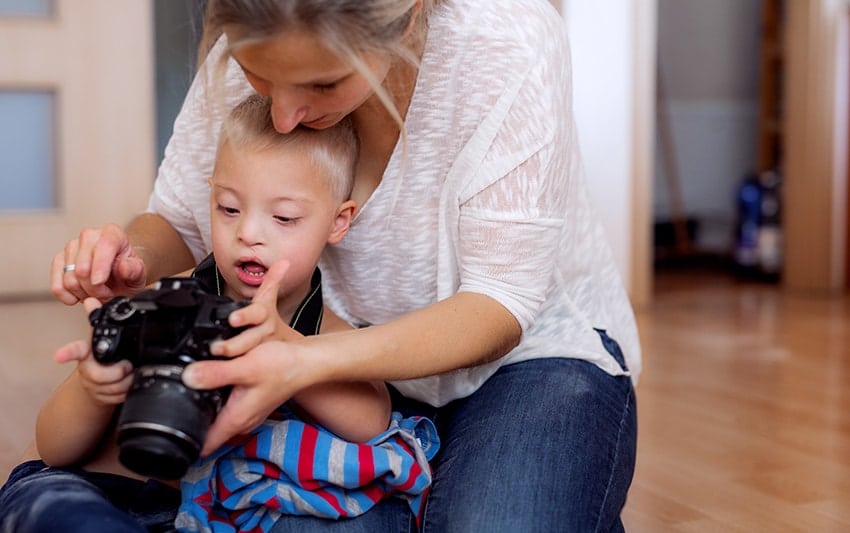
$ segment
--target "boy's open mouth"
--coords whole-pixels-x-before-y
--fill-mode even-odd
[[[257,286],[261,284],[268,269],[263,265],[257,262],[251,261],[247,261],[239,264],[237,270],[237,274],[240,280],[244,283]]]

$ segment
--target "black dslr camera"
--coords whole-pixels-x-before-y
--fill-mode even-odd
[[[197,458],[209,428],[227,398],[229,388],[202,391],[186,387],[181,380],[183,369],[194,361],[219,358],[210,354],[209,347],[212,341],[232,337],[246,328],[232,328],[226,320],[231,312],[248,304],[204,292],[195,278],[162,278],[154,287],[131,298],[117,296],[91,313],[88,319],[93,328],[92,347],[95,359],[101,363],[108,364],[127,359],[135,366],[133,381],[117,423],[117,433],[120,460],[126,467],[140,474],[163,479],[180,478]]]

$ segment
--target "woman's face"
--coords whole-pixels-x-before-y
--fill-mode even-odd
[[[275,127],[280,133],[288,133],[299,123],[314,129],[322,129],[332,126],[356,109],[374,94],[372,86],[356,69],[335,55],[315,35],[305,32],[288,32],[264,41],[235,47],[231,54],[242,68],[248,81],[257,92],[272,99],[272,114]],[[366,66],[380,83],[385,77],[391,62],[388,55],[374,53],[361,56]],[[239,37],[238,33],[226,32],[229,42],[235,42]]]

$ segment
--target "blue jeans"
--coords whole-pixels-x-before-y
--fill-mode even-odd
[[[0,491],[0,533],[70,532],[104,533],[123,532],[166,532],[175,530],[173,525],[180,499],[179,491],[153,480],[146,482],[118,475],[90,472],[78,469],[50,468],[40,461],[28,461],[17,466],[11,473],[6,483]]]
[[[394,396],[394,407],[406,415],[423,414],[435,420],[441,439],[441,449],[432,463],[435,478],[420,530],[425,533],[512,531],[517,532],[623,532],[620,516],[635,468],[637,427],[635,396],[630,377],[612,377],[591,363],[574,359],[554,358],[528,361],[503,367],[471,396],[437,409]],[[360,517],[333,522],[307,517],[282,517],[272,530],[277,533],[287,531],[360,532],[364,533],[417,531],[415,522],[404,502],[388,499]],[[603,344],[624,367],[623,356],[615,341],[599,330]]]

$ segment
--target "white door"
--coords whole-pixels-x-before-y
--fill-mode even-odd
[[[153,48],[153,1],[145,0],[0,0],[0,299],[48,294],[50,260],[82,228],[112,222],[123,224],[144,208],[153,182],[155,167],[155,136]]]

